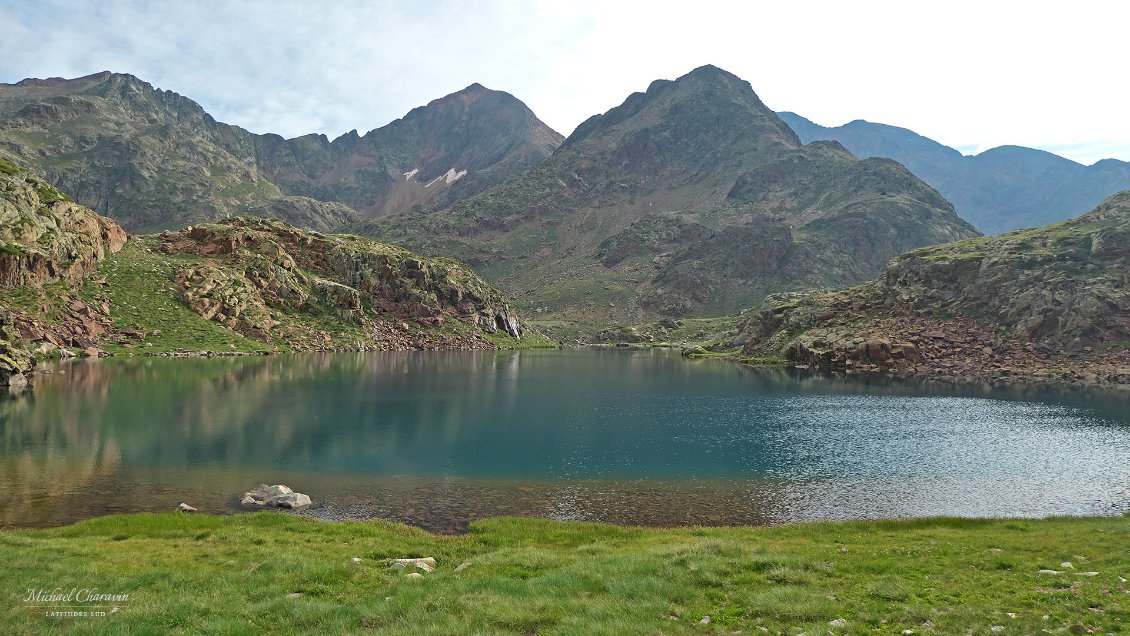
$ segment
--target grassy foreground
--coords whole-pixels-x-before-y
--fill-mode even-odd
[[[365,631],[400,634],[730,634],[734,633],[827,634],[967,634],[1124,633],[1130,618],[1130,521],[1127,517],[1002,521],[940,519],[814,524],[763,528],[659,530],[507,518],[481,521],[465,536],[438,536],[392,522],[326,523],[275,513],[222,516],[172,514],[111,516],[56,529],[0,531],[0,588],[8,595],[3,622],[6,633],[292,633],[347,634]],[[129,595],[128,601],[90,604],[121,608],[98,618],[56,618],[24,601],[28,588],[98,588],[100,593]],[[386,558],[432,556],[439,562],[437,571],[416,578],[388,565]]]

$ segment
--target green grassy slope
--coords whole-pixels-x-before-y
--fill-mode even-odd
[[[107,517],[53,530],[0,532],[0,585],[10,596],[2,611],[8,633],[289,633],[352,634],[364,631],[394,634],[906,634],[1123,633],[1130,616],[1126,578],[1130,573],[1130,520],[1123,518],[1057,519],[1038,521],[928,519],[909,521],[829,523],[750,529],[636,529],[604,525],[503,518],[478,522],[466,536],[437,536],[391,522],[327,523],[271,513],[220,517],[174,514]],[[23,602],[28,588],[98,588],[102,593],[130,594],[117,612],[101,618],[52,618]],[[438,570],[417,579],[387,565],[387,558],[433,556]]]

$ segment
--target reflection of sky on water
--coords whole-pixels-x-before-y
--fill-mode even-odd
[[[810,377],[707,361],[687,361],[670,352],[552,351],[301,355],[209,360],[114,360],[66,365],[22,399],[0,401],[0,490],[13,495],[0,506],[0,520],[7,524],[40,523],[125,509],[163,509],[147,490],[174,497],[179,489],[219,505],[240,488],[273,478],[301,482],[325,497],[383,491],[396,477],[422,484],[396,496],[426,496],[445,502],[448,515],[458,516],[465,497],[513,499],[511,514],[643,522],[728,522],[948,514],[977,516],[1111,513],[1130,508],[1130,413],[1124,397],[1035,391],[951,390],[883,380]],[[524,495],[507,494],[517,482],[534,484]]]

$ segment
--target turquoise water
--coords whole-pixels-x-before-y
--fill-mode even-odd
[[[212,359],[116,359],[63,365],[41,379],[31,395],[0,402],[0,517],[5,525],[49,525],[112,512],[168,509],[183,500],[213,512],[236,512],[239,495],[258,482],[285,483],[316,498],[310,514],[326,517],[388,517],[443,531],[458,531],[475,518],[495,514],[517,514],[659,525],[757,523],[811,519],[931,515],[1042,516],[1057,514],[1116,514],[1130,509],[1130,412],[1124,396],[938,388],[889,381],[805,376],[711,361],[689,361],[666,351],[573,350],[536,352],[434,352],[302,355]]]

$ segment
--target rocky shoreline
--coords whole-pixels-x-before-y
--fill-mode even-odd
[[[1011,386],[1098,388],[1130,391],[1130,350],[1123,348],[1098,350],[1088,347],[1073,351],[1017,339],[990,323],[969,318],[939,319],[920,317],[892,317],[875,319],[849,327],[809,330],[791,342],[785,352],[786,364],[800,368],[819,369],[846,374],[873,373],[953,384],[985,384]]]

